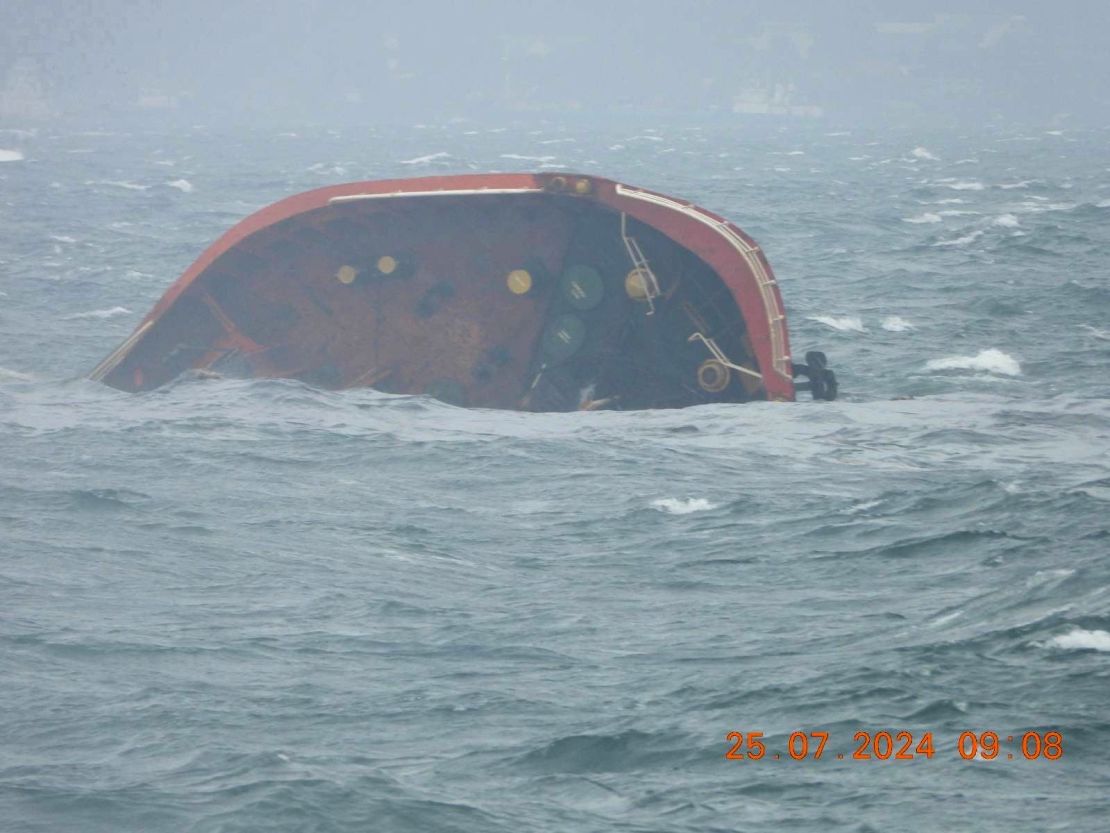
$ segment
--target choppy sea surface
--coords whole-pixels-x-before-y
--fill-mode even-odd
[[[6,831],[726,831],[1106,831],[1110,806],[1110,131],[986,127],[943,133],[660,124],[651,129],[578,129],[549,124],[488,128],[461,123],[372,130],[121,130],[54,126],[0,130],[0,828]],[[734,220],[763,245],[782,285],[795,353],[824,348],[841,381],[841,401],[539,415],[459,409],[424,398],[323,391],[287,381],[183,381],[146,395],[128,395],[82,379],[133,328],[172,280],[233,222],[280,197],[333,182],[427,173],[561,168],[601,174],[691,199]],[[932,758],[854,760],[855,732],[933,735]],[[962,732],[999,734],[1000,754],[964,760],[957,746]],[[763,732],[763,759],[727,760],[731,732]],[[789,757],[794,731],[830,734],[822,760]],[[1026,761],[1020,740],[1060,732],[1063,755]]]

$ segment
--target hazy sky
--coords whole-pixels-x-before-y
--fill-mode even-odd
[[[702,0],[591,2],[381,2],[249,0],[154,2],[150,0],[1,0],[0,5],[0,124],[61,116],[104,117],[143,112],[210,122],[244,120],[372,123],[577,113],[596,119],[619,119],[623,114],[821,119],[834,123],[965,124],[1001,119],[1018,122],[1102,125],[1110,123],[1110,3],[1078,0],[952,3]]]

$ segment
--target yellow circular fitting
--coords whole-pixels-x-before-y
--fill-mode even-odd
[[[633,268],[626,276],[624,283],[626,294],[634,300],[643,301],[647,299],[648,293],[646,282],[644,276],[639,269]]]
[[[729,368],[717,359],[707,359],[698,367],[697,376],[699,386],[708,393],[717,393],[725,389],[730,382],[731,372]]]
[[[578,178],[574,184],[574,190],[577,195],[588,195],[592,190],[592,185],[591,181],[585,178]]]
[[[336,277],[340,283],[347,285],[353,284],[358,275],[357,269],[349,265],[342,265],[336,273]]]
[[[376,267],[379,272],[385,275],[389,275],[396,271],[399,264],[397,259],[392,256],[387,255],[377,258]]]
[[[511,271],[508,275],[506,281],[509,291],[518,296],[527,294],[532,289],[533,281],[531,274],[527,270],[521,269],[517,269]]]

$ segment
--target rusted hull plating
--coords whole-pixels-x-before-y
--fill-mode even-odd
[[[525,410],[678,407],[706,402],[794,399],[795,386],[782,300],[770,267],[757,244],[725,219],[682,200],[595,177],[566,174],[492,174],[353,183],[319,189],[284,199],[243,220],[217,241],[175,282],[128,339],[93,371],[92,378],[131,392],[155,388],[191,370],[252,377],[288,377],[331,388],[369,386],[392,393],[429,394],[458,405]]]

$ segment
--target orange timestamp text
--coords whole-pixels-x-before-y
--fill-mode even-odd
[[[729,760],[819,760],[831,758],[838,760],[897,760],[932,759],[937,752],[933,732],[884,731],[857,731],[853,736],[854,749],[850,752],[834,752],[825,750],[831,736],[825,731],[791,732],[781,751],[769,748],[763,732],[747,732],[731,731],[725,736],[729,746],[724,756]],[[1059,760],[1063,755],[1063,738],[1059,731],[1038,732],[1031,731],[1003,736],[993,731],[978,732],[963,731],[953,745],[960,758],[967,760],[1019,759],[1030,760]]]

